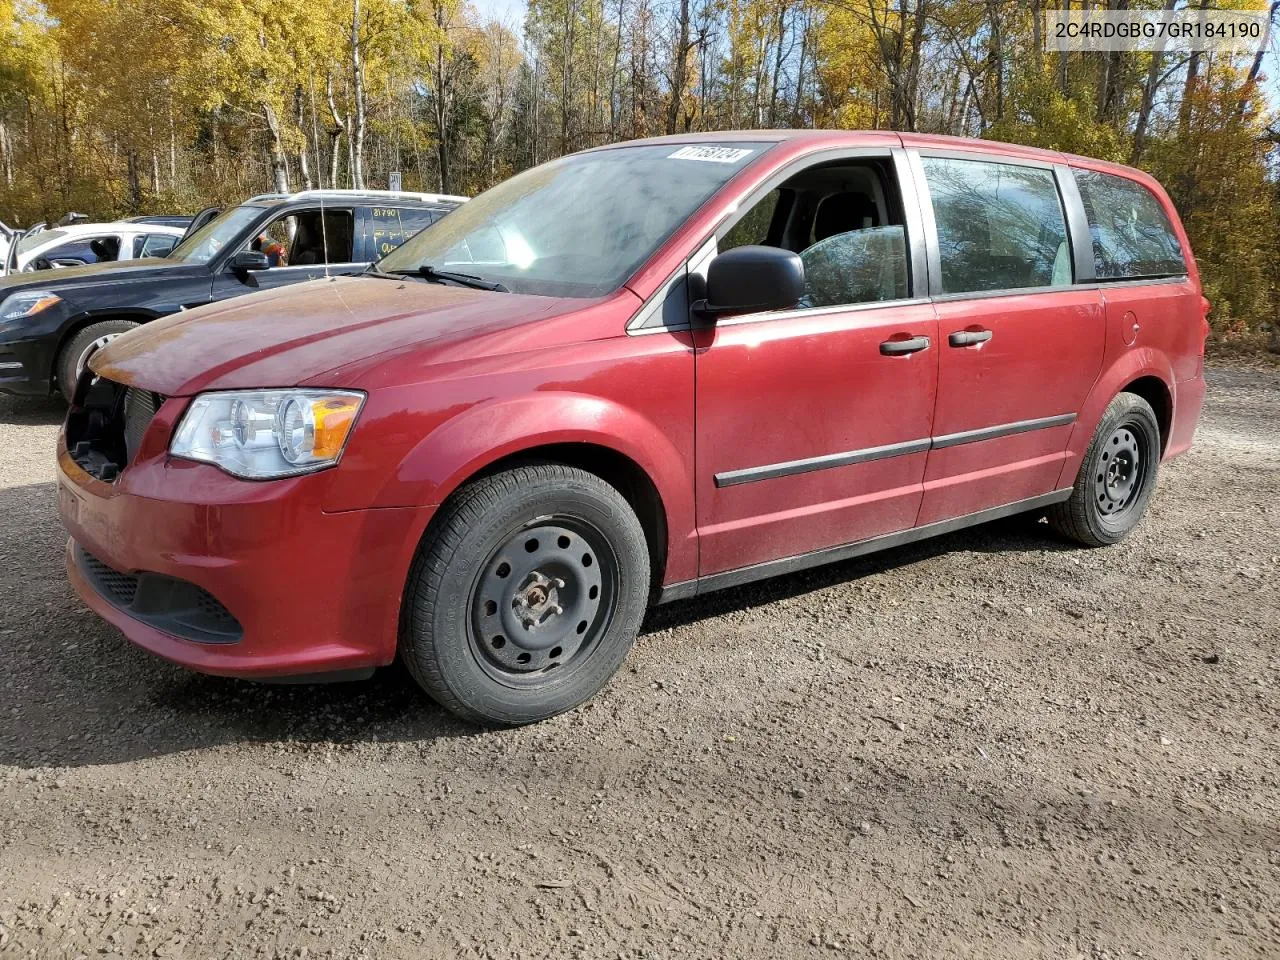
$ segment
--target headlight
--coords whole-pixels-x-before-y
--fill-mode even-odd
[[[210,463],[233,475],[251,479],[277,478],[311,472],[338,462],[365,396],[360,392],[300,389],[240,392],[213,392],[197,395],[185,413],[171,443],[170,455]]]
[[[0,322],[4,322],[32,316],[45,310],[61,302],[61,298],[52,292],[39,290],[14,293],[6,298],[0,306]]]

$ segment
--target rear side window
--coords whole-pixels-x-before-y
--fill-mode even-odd
[[[153,257],[165,257],[178,241],[174,236],[159,234],[152,235],[140,235],[133,240],[133,254],[134,258]]]
[[[375,257],[379,259],[390,253],[422,229],[431,224],[439,215],[434,211],[422,208],[373,207],[370,211],[373,224],[373,236]]]
[[[922,161],[937,226],[943,290],[946,294],[1069,285],[1072,281],[1071,258],[1063,209],[1051,169],[977,160],[925,157]]]
[[[1074,174],[1079,187],[1093,242],[1096,278],[1102,281],[1180,276],[1186,273],[1186,264],[1176,235],[1161,203],[1144,185],[1123,177],[1092,171],[1075,169]]]

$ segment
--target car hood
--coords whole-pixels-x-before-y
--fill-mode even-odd
[[[134,284],[155,278],[172,277],[176,271],[208,273],[208,266],[160,258],[150,258],[145,260],[110,262],[76,267],[13,273],[0,279],[0,299],[18,290],[33,289],[49,289],[59,293],[72,292],[81,288],[114,284]]]
[[[512,329],[582,309],[586,301],[491,292],[415,281],[360,277],[317,280],[184,312],[150,323],[98,351],[90,364],[96,373],[113,381],[134,385],[168,396],[185,396],[204,390],[295,386],[344,367],[343,386],[372,359],[410,348],[441,358],[452,347],[466,343],[462,355],[473,353],[483,341],[492,346],[494,335],[501,335],[502,350],[519,349],[520,340],[511,336]]]

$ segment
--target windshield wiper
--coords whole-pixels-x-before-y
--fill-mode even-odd
[[[429,281],[440,282],[452,282],[467,287],[505,293],[510,292],[508,288],[500,282],[488,280],[474,275],[439,270],[432,265],[426,264],[419,267],[417,272],[423,278]]]
[[[377,269],[376,266],[371,264],[363,271],[363,275],[382,279],[405,280],[407,275],[404,273],[389,273]]]

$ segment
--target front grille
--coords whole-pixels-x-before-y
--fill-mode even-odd
[[[126,386],[101,378],[96,378],[89,382],[81,381],[77,394],[77,402],[69,412],[65,428],[67,448],[74,460],[89,474],[101,480],[112,482],[135,459],[146,433],[165,398],[153,392]]]
[[[133,575],[117,571],[77,545],[74,553],[79,568],[93,588],[111,604],[136,619],[168,634],[199,643],[235,643],[243,637],[242,627],[228,609],[209,592],[190,582],[160,574],[144,572]]]
[[[127,458],[127,462],[132,462],[141,443],[146,431],[164,398],[152,392],[130,387],[125,389],[123,403],[123,427]]]

